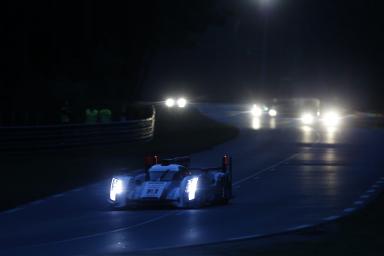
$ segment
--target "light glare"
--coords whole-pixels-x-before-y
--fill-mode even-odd
[[[165,105],[168,107],[173,107],[175,104],[175,100],[172,98],[168,98],[167,100],[166,98]]]
[[[341,118],[339,114],[335,112],[330,112],[326,113],[323,119],[324,124],[327,126],[336,126],[340,124]]]
[[[306,113],[302,115],[301,120],[303,124],[308,125],[313,124],[314,122],[314,116],[312,114]]]
[[[188,101],[184,98],[180,98],[177,100],[177,104],[179,108],[184,108],[186,106],[187,102]]]
[[[123,183],[120,179],[114,178],[113,177],[111,184],[110,194],[110,198],[112,201],[116,201],[116,196],[117,194],[121,194],[123,191]]]
[[[262,109],[257,105],[253,105],[252,109],[251,110],[251,114],[257,117],[260,117],[262,114]]]
[[[198,177],[196,177],[189,180],[188,181],[186,188],[186,193],[188,193],[188,200],[190,201],[195,199],[195,196],[197,188],[198,181]]]
[[[274,109],[270,109],[269,112],[268,112],[271,117],[276,117],[277,115],[277,111]]]

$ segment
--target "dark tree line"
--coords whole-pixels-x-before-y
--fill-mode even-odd
[[[137,101],[142,82],[145,77],[148,60],[162,47],[192,47],[197,38],[210,23],[217,22],[215,0],[188,1],[176,0],[98,1],[87,0],[69,1],[7,1],[3,2],[1,53],[1,62],[5,68],[0,79],[2,109],[31,108],[43,109],[49,106],[54,108],[66,100],[79,103],[104,103],[112,101]]]

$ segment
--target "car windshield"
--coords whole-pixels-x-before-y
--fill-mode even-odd
[[[153,171],[149,172],[150,180],[151,181],[169,181],[173,180],[177,173],[179,172],[176,171],[167,170],[163,171]]]

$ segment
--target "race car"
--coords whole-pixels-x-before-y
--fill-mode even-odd
[[[221,166],[210,168],[190,168],[190,157],[179,157],[161,160],[156,156],[146,158],[145,163],[145,167],[143,171],[135,174],[121,174],[113,177],[110,186],[109,201],[113,207],[118,209],[128,207],[144,205],[171,205],[180,208],[199,208],[208,205],[218,203],[227,204],[232,195],[232,160],[228,155],[224,155]]]

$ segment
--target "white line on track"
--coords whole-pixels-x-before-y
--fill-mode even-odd
[[[143,226],[157,221],[170,216],[175,215],[180,212],[179,211],[177,212],[173,212],[161,215],[147,220],[142,222],[125,227],[120,228],[102,232],[95,233],[93,234],[74,237],[72,238],[43,243],[32,245],[34,247],[39,247],[47,245],[58,244],[74,241],[82,240],[101,236],[105,235],[119,232]]]
[[[371,196],[369,195],[363,195],[361,196],[360,197],[360,198],[365,199],[369,198]]]
[[[287,231],[292,231],[306,228],[310,227],[313,225],[303,224],[305,225],[300,225],[290,228],[287,229]]]
[[[340,216],[336,215],[334,216],[330,216],[322,219],[325,221],[332,221],[340,218]]]
[[[244,236],[234,237],[226,239],[226,241],[235,241],[240,240],[251,239],[256,238],[262,236],[259,234],[254,234],[256,235],[252,235]]]
[[[373,188],[379,188],[381,186],[375,185],[370,186]]]
[[[354,204],[357,205],[361,205],[365,203],[362,201],[355,201]]]
[[[24,209],[22,207],[18,207],[18,208],[11,209],[0,213],[0,215],[6,214],[10,214],[18,211]]]
[[[355,208],[347,208],[342,211],[349,213],[352,212],[356,210]]]
[[[27,204],[30,205],[36,205],[44,202],[46,200],[41,199],[43,200],[39,200],[33,201]]]
[[[368,190],[365,192],[369,193],[373,193],[377,190],[373,189],[369,189],[371,190]]]
[[[56,198],[65,196],[64,195],[64,193],[60,193],[62,194],[57,194],[50,197],[52,198]]]
[[[280,161],[272,165],[254,173],[248,176],[233,183],[234,187],[235,186],[251,179],[257,176],[262,173],[269,171],[286,162],[292,159],[298,155],[298,153],[295,153],[287,158]]]

